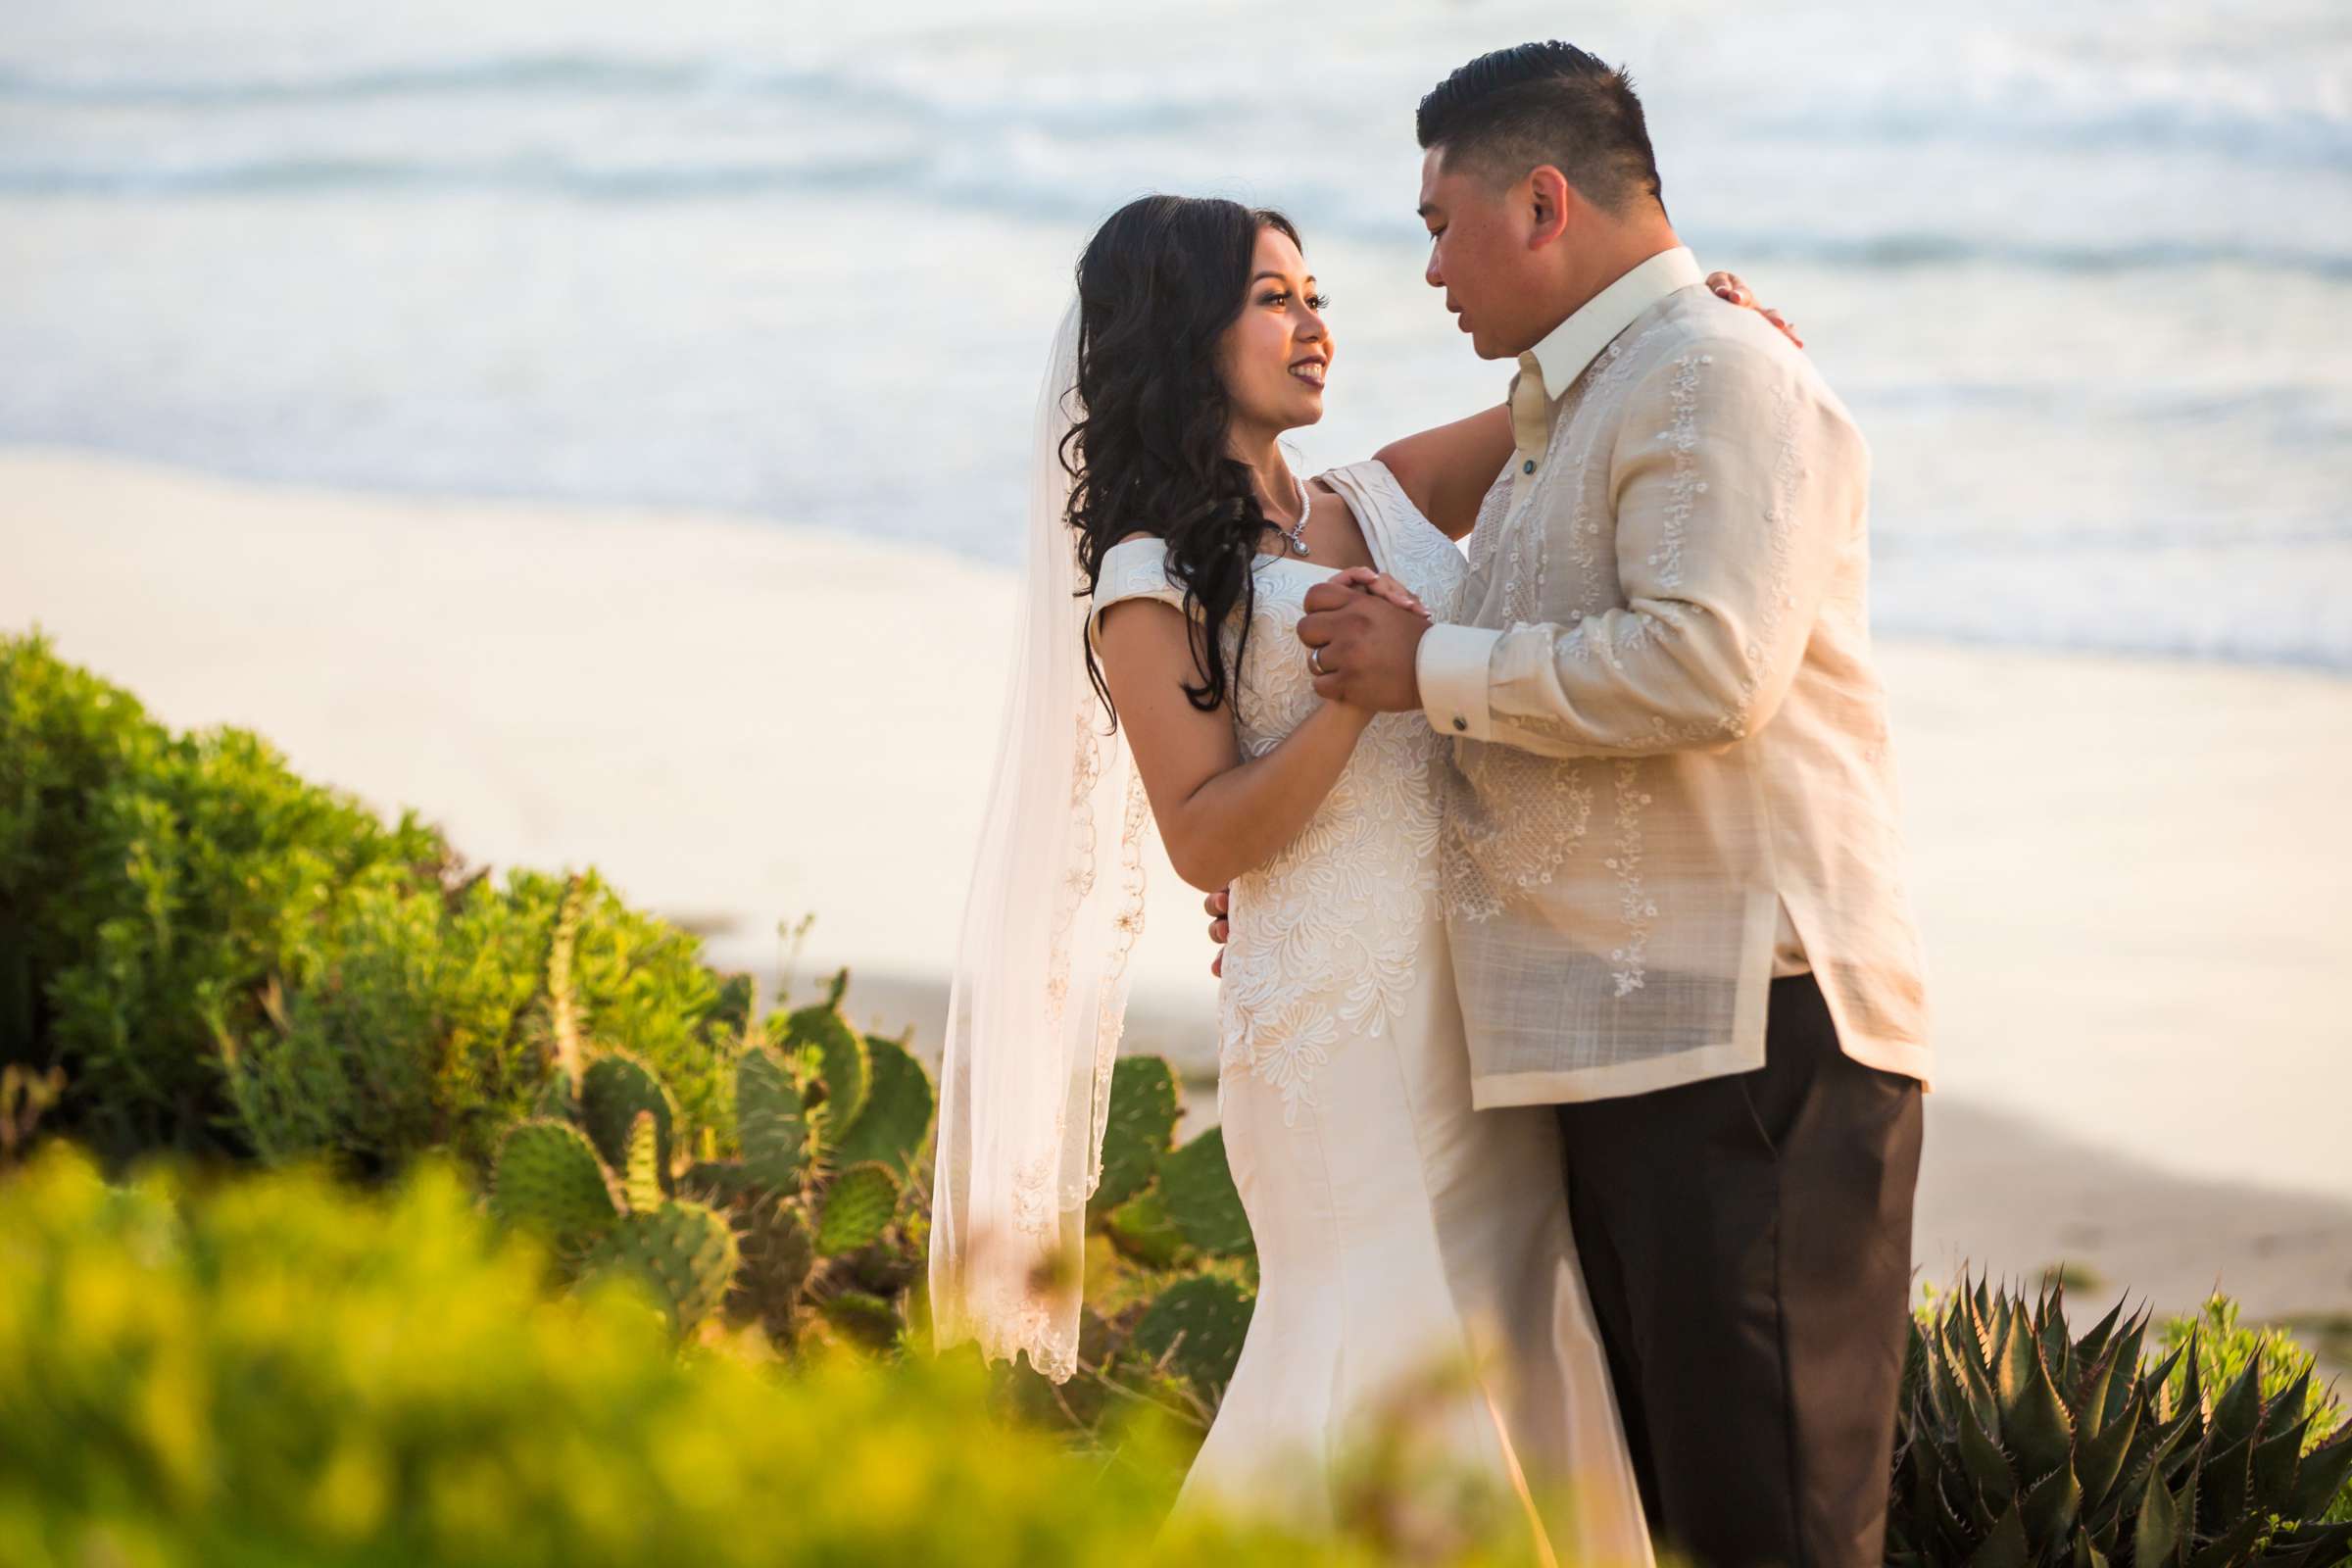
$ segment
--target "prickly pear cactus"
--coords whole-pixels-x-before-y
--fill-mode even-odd
[[[905,1323],[896,1305],[886,1298],[863,1291],[848,1290],[822,1301],[818,1307],[829,1326],[851,1341],[871,1349],[886,1351],[896,1347],[904,1334]]]
[[[789,1340],[797,1306],[816,1260],[814,1237],[800,1204],[769,1198],[756,1203],[748,1215],[741,1241],[741,1265],[735,1281],[735,1304],[743,1314],[758,1317],[775,1339]]]
[[[557,1066],[542,1087],[533,1107],[532,1116],[541,1119],[570,1121],[577,1115],[576,1084],[572,1076],[564,1067]]]
[[[603,1168],[587,1139],[565,1122],[532,1119],[512,1127],[502,1142],[494,1168],[490,1199],[492,1211],[502,1222],[537,1235],[561,1251],[577,1250],[612,1229],[620,1213]]]
[[[1185,1245],[1185,1237],[1168,1216],[1162,1196],[1156,1190],[1141,1193],[1102,1216],[1102,1230],[1121,1253],[1150,1268],[1162,1269],[1172,1266]]]
[[[720,1215],[704,1204],[672,1200],[646,1212],[626,1214],[596,1247],[582,1271],[583,1281],[592,1281],[615,1270],[628,1270],[649,1282],[670,1310],[671,1324],[678,1333],[688,1333],[719,1306],[737,1270],[739,1254],[734,1233]]]
[[[1252,1252],[1253,1245],[1248,1219],[1230,1173],[1220,1128],[1213,1127],[1162,1158],[1159,1169],[1160,1189],[1168,1216],[1192,1246],[1215,1255],[1240,1256]]]
[[[625,1168],[630,1129],[639,1111],[652,1111],[657,1121],[657,1158],[662,1172],[670,1169],[675,1107],[665,1087],[642,1061],[624,1053],[609,1052],[597,1056],[584,1071],[579,1092],[580,1118],[589,1136],[608,1165],[615,1169]]]
[[[1114,1066],[1102,1147],[1101,1177],[1089,1206],[1097,1214],[1106,1213],[1140,1193],[1156,1172],[1161,1158],[1170,1148],[1178,1115],[1179,1101],[1176,1075],[1164,1058],[1149,1055],[1120,1058]]]
[[[666,1173],[660,1164],[657,1122],[652,1112],[640,1110],[631,1125],[622,1188],[632,1212],[647,1212],[659,1207],[666,1198]]]
[[[753,1185],[774,1193],[793,1192],[801,1186],[809,1156],[809,1129],[801,1092],[776,1054],[765,1046],[756,1046],[742,1055],[737,1066],[737,1130],[743,1153],[742,1172]]]
[[[1233,1375],[1255,1302],[1238,1284],[1221,1276],[1203,1275],[1179,1281],[1161,1293],[1137,1323],[1131,1342],[1137,1349],[1155,1360],[1165,1356],[1212,1402]]]
[[[866,1044],[832,1004],[818,1004],[793,1011],[788,1022],[787,1044],[790,1049],[814,1051],[818,1063],[818,1076],[825,1092],[824,1126],[828,1143],[839,1138],[863,1111],[871,1087],[871,1063]]]
[[[930,1075],[902,1044],[868,1037],[864,1043],[869,1064],[869,1091],[862,1110],[845,1130],[836,1122],[831,1153],[839,1165],[874,1161],[903,1174],[910,1172],[930,1130],[937,1101]]]
[[[893,1216],[901,1190],[898,1180],[886,1167],[874,1162],[850,1166],[836,1175],[825,1191],[816,1228],[817,1252],[829,1257],[857,1250],[877,1241]]]
[[[762,1189],[749,1177],[742,1160],[697,1160],[676,1181],[675,1192],[725,1208],[731,1208],[762,1196]]]
[[[700,1029],[707,1041],[732,1042],[744,1036],[750,1024],[750,1015],[756,1000],[756,982],[750,974],[737,972],[728,975],[721,981],[716,999],[701,1020]]]

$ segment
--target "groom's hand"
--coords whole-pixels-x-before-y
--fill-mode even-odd
[[[1307,649],[1318,696],[1378,712],[1418,710],[1421,707],[1415,664],[1418,646],[1431,622],[1423,615],[1359,588],[1325,582],[1309,589],[1296,633]]]
[[[1204,909],[1212,918],[1209,927],[1209,936],[1217,949],[1210,966],[1211,975],[1221,977],[1224,947],[1229,938],[1230,885],[1209,895],[1204,902]]]

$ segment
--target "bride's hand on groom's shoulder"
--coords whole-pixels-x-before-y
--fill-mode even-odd
[[[1792,324],[1777,311],[1760,305],[1749,288],[1737,274],[1727,271],[1715,271],[1706,280],[1709,287],[1721,298],[1732,304],[1755,310],[1787,336],[1792,344],[1801,349],[1806,345]]]

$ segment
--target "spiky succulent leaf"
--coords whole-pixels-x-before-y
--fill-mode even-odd
[[[620,1215],[605,1171],[587,1138],[566,1122],[536,1118],[514,1126],[502,1141],[493,1173],[490,1200],[492,1212],[503,1222],[539,1236],[561,1252],[575,1252],[611,1229]]]
[[[1161,1158],[1171,1147],[1179,1112],[1178,1081],[1170,1063],[1155,1054],[1122,1057],[1115,1063],[1106,1115],[1100,1179],[1089,1204],[1095,1214],[1106,1214],[1142,1191],[1156,1172]]]
[[[2106,1506],[2123,1473],[2124,1462],[2137,1431],[2144,1403],[2136,1401],[2125,1405],[2119,1417],[2093,1438],[2082,1443],[2075,1469],[2088,1508],[2096,1512]]]
[[[1167,1356],[1203,1396],[1213,1398],[1232,1378],[1255,1302],[1237,1284],[1218,1275],[1198,1275],[1173,1284],[1153,1300],[1136,1324],[1131,1344],[1153,1361]]]
[[[1961,1412],[1958,1448],[1959,1456],[1973,1491],[1996,1504],[2006,1504],[2015,1497],[2019,1483],[2008,1457],[1984,1430],[1973,1409],[1964,1405]]]
[[[775,1193],[790,1193],[802,1186],[809,1155],[809,1127],[802,1094],[781,1059],[765,1046],[756,1046],[744,1052],[737,1064],[736,1117],[745,1177],[755,1186]]]
[[[2217,1446],[2232,1445],[2253,1439],[2262,1413],[2261,1377],[2264,1359],[2259,1349],[2215,1402],[2210,1422]]]
[[[2299,1472],[2291,1494],[2292,1505],[2286,1512],[2288,1518],[2317,1520],[2325,1515],[2334,1498],[2352,1477],[2352,1422],[2348,1422],[2336,1434],[2302,1456]]]
[[[816,1249],[821,1255],[834,1256],[871,1244],[879,1237],[894,1215],[901,1188],[896,1176],[882,1164],[870,1162],[851,1166],[837,1173],[825,1190],[816,1228]]]
[[[1236,1256],[1252,1251],[1252,1240],[1247,1215],[1231,1176],[1220,1128],[1212,1128],[1164,1156],[1160,1162],[1160,1188],[1168,1215],[1191,1245],[1214,1255]]]
[[[2082,1493],[2072,1469],[2063,1466],[2047,1474],[2026,1494],[2019,1504],[2019,1516],[2030,1544],[2038,1553],[2062,1543],[2077,1523]]]
[[[612,1271],[629,1271],[650,1284],[668,1308],[673,1329],[687,1333],[710,1314],[724,1298],[737,1267],[740,1253],[732,1230],[715,1210],[692,1201],[670,1201],[647,1211],[625,1215],[597,1246],[584,1272],[590,1280]]]
[[[2067,1464],[2073,1444],[2072,1424],[2044,1361],[2041,1341],[2032,1333],[2020,1332],[2016,1337],[2024,1362],[2021,1385],[2003,1412],[2002,1439],[2015,1455],[2022,1476],[2033,1483]]]
[[[2031,1553],[2020,1506],[2014,1502],[2006,1508],[1981,1546],[1970,1560],[1970,1568],[2029,1568]]]
[[[872,1161],[884,1164],[896,1172],[910,1174],[930,1132],[937,1098],[929,1073],[901,1043],[870,1037],[863,1041],[869,1066],[869,1088],[862,1110],[845,1129],[835,1122],[831,1152],[837,1163],[844,1165]]]
[[[579,1097],[582,1123],[608,1165],[617,1170],[626,1167],[628,1140],[638,1112],[652,1112],[657,1123],[657,1159],[663,1172],[669,1168],[672,1155],[671,1139],[676,1110],[668,1091],[642,1061],[622,1052],[605,1052],[594,1057],[583,1074]]]

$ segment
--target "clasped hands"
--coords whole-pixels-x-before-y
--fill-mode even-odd
[[[1418,645],[1434,619],[1419,600],[1397,580],[1372,567],[1349,567],[1308,590],[1296,634],[1304,646],[1316,695],[1371,713],[1414,710],[1421,708],[1415,666]]]

